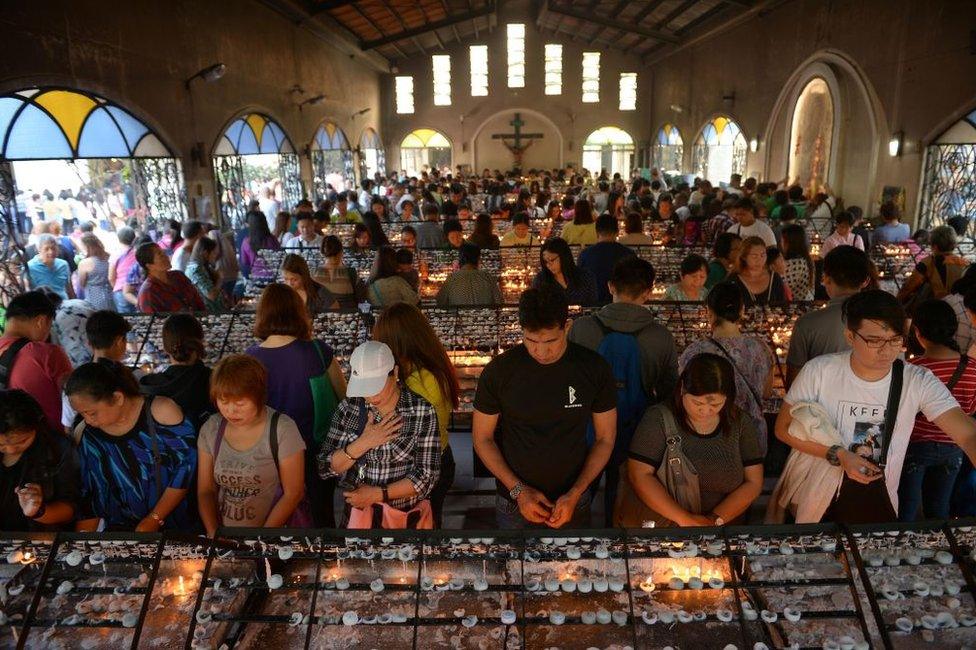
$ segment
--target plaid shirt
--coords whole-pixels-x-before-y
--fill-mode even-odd
[[[389,443],[368,451],[349,469],[341,475],[331,470],[332,455],[358,438],[360,411],[365,408],[365,401],[360,398],[345,399],[338,407],[318,457],[319,474],[324,479],[340,477],[339,487],[345,490],[354,489],[358,485],[386,486],[405,478],[414,485],[416,496],[391,500],[388,505],[405,510],[429,496],[439,476],[440,470],[441,449],[436,411],[428,402],[410,390],[401,387],[401,395],[395,410],[403,417],[399,435]]]
[[[736,223],[730,216],[723,211],[710,219],[704,224],[703,229],[704,240],[706,245],[711,246],[714,242],[718,234],[725,232]]]
[[[206,306],[198,290],[182,272],[171,269],[167,274],[168,283],[159,282],[149,276],[142,285],[138,294],[138,308],[143,313],[157,313],[191,311],[206,311]]]

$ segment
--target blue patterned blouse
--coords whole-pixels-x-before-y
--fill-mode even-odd
[[[149,514],[167,488],[189,489],[195,475],[197,458],[196,433],[187,419],[177,425],[164,425],[155,421],[156,445],[159,461],[159,490],[157,486],[152,438],[147,427],[147,408],[144,407],[139,419],[130,431],[120,436],[114,436],[86,424],[78,449],[82,482],[83,517],[103,518],[107,529],[131,530]],[[166,529],[191,529],[194,520],[185,498],[166,519]]]

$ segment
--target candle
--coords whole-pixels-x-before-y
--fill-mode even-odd
[[[646,593],[652,593],[655,589],[655,585],[651,576],[648,576],[646,579],[639,583],[639,587],[642,591]]]
[[[178,586],[175,594],[179,596],[183,596],[186,594],[184,577],[181,575],[178,579]]]

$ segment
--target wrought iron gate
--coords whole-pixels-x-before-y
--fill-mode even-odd
[[[283,210],[292,211],[303,198],[305,194],[301,178],[299,158],[297,154],[289,153],[279,155],[279,171],[282,184],[282,198]]]
[[[188,219],[186,188],[180,161],[174,158],[133,159],[132,164],[135,179],[141,191],[147,207],[147,226],[153,227],[163,220],[172,218],[182,222]]]
[[[927,147],[919,226],[928,229],[944,224],[948,218],[957,215],[962,215],[972,220],[976,217],[976,144],[940,144]]]
[[[224,225],[236,229],[243,229],[246,225],[246,214],[247,210],[242,156],[238,155],[213,156],[213,164],[217,199],[221,217]]]
[[[16,222],[16,216],[13,209],[15,194],[12,170],[10,163],[6,161],[0,161],[0,301],[5,305],[15,296],[24,291],[23,274],[27,262],[20,231]]]

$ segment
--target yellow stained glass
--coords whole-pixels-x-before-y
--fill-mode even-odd
[[[258,145],[258,149],[261,150],[262,137],[266,121],[263,116],[256,114],[249,114],[246,119],[247,124],[250,126],[255,136],[255,139]]]
[[[36,103],[45,108],[54,118],[64,131],[73,150],[77,150],[78,143],[82,126],[89,113],[97,106],[96,102],[89,97],[73,92],[61,90],[53,90],[42,93],[35,98]]]
[[[427,147],[446,148],[450,147],[449,141],[440,133],[431,129],[417,129],[405,137],[401,144],[401,148],[423,148]]]
[[[336,128],[334,124],[330,122],[326,122],[324,125],[324,128],[330,139],[335,134]]]
[[[721,116],[713,119],[713,125],[715,129],[717,136],[721,136],[724,130],[729,123],[729,120],[726,118]]]

